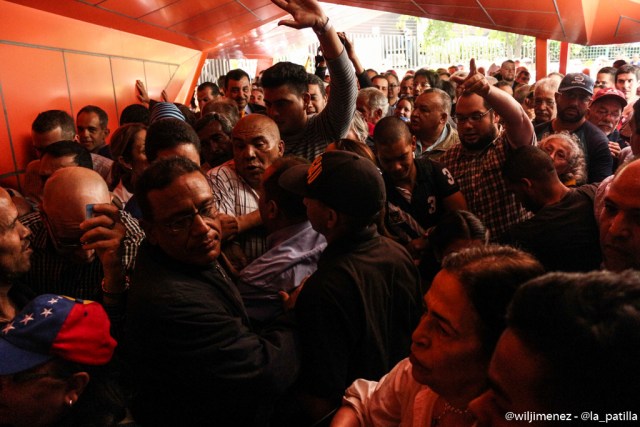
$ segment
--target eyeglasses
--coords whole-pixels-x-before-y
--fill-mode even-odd
[[[59,249],[66,250],[75,250],[83,247],[84,245],[79,238],[58,238],[54,232],[50,222],[43,210],[40,210],[41,216],[49,235],[53,242],[55,247]]]
[[[461,124],[465,123],[468,121],[471,123],[476,123],[483,119],[489,113],[494,110],[492,108],[482,113],[475,113],[469,116],[457,116],[453,119],[456,123]]]
[[[212,202],[202,207],[194,212],[183,216],[172,221],[162,224],[166,228],[171,232],[175,233],[182,232],[191,228],[196,216],[199,215],[202,219],[206,218],[215,219],[219,213]]]

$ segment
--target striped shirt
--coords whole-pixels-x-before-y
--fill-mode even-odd
[[[241,176],[237,174],[233,160],[229,161],[208,171],[206,175],[213,192],[215,203],[221,213],[236,216],[246,215],[258,209],[258,202],[259,198],[258,194]],[[239,234],[236,239],[247,258],[247,262],[250,262],[262,255],[266,250],[266,232],[263,226]]]
[[[328,144],[344,137],[347,133],[354,116],[357,94],[356,80],[352,65],[344,49],[340,56],[327,62],[331,77],[331,95],[325,108],[321,113],[308,118],[306,125],[298,134],[288,136],[282,135],[285,146],[285,155],[296,155],[307,159],[311,161],[324,152]]]

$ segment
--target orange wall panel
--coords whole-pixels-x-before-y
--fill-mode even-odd
[[[119,115],[120,115],[126,106],[139,102],[136,97],[135,86],[135,80],[145,81],[144,65],[143,61],[139,60],[116,58],[111,58],[111,69],[114,83],[116,104]],[[117,121],[113,120],[112,130],[116,128]]]
[[[2,89],[0,125],[0,180],[5,183],[13,180],[12,176],[21,173],[34,155],[31,148],[30,133],[31,123],[39,112],[50,109],[63,109],[74,116],[80,108],[88,104],[98,105],[109,114],[111,131],[117,129],[119,112],[126,106],[136,102],[134,86],[137,79],[145,81],[152,97],[159,99],[161,91],[166,88],[171,96],[185,95],[198,72],[197,61],[203,55],[200,51],[72,19],[14,4],[0,1],[0,17],[12,17],[1,21],[0,30],[0,89]]]
[[[168,64],[163,63],[145,62],[144,66],[145,68],[145,76],[146,84],[149,95],[152,99],[160,100],[161,92],[166,89],[171,77],[171,71]]]
[[[4,109],[0,109],[0,170],[6,173],[7,172],[11,173],[15,169],[13,149],[11,141],[11,136],[9,133],[7,125],[6,117],[4,113]],[[3,89],[0,84],[0,97],[3,97]],[[4,178],[0,179],[0,184],[4,185]]]
[[[109,118],[109,128],[113,130],[117,127],[117,117],[110,61],[108,57],[88,55],[84,54],[66,53],[65,56],[68,80],[71,96],[74,120],[77,115],[79,110],[86,105],[95,105],[105,110]]]
[[[49,109],[59,109],[71,112],[63,57],[61,52],[20,46],[0,45],[0,75],[4,94],[3,99],[17,163],[18,169],[23,169],[34,154],[31,147],[30,132],[31,124],[39,112]],[[10,170],[5,169],[6,163],[2,162],[0,171],[0,175],[13,170],[13,165]]]

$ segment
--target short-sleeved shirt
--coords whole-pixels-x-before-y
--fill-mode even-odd
[[[444,165],[453,175],[465,197],[469,210],[480,218],[490,232],[491,241],[496,241],[514,224],[527,219],[530,215],[515,198],[514,194],[508,190],[502,175],[502,170],[510,147],[505,133],[500,133],[497,138],[481,151],[474,151],[468,150],[461,144],[456,145],[445,153],[441,160]]]
[[[459,187],[450,171],[441,164],[426,158],[414,159],[416,170],[416,181],[409,200],[403,190],[396,187],[387,175],[383,173],[387,195],[387,208],[386,225],[393,234],[403,240],[412,240],[437,223],[443,214],[443,200],[459,191]],[[410,222],[413,218],[422,230],[418,229]]]

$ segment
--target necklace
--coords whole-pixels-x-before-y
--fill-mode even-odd
[[[449,414],[454,414],[467,417],[472,417],[471,413],[468,408],[462,409],[456,408],[443,399],[444,403],[444,408],[441,414],[432,420],[431,426],[434,427],[440,425],[442,418]]]

